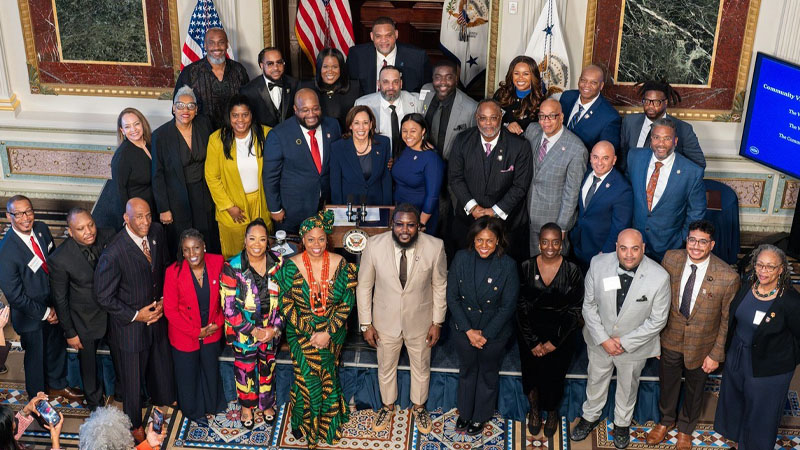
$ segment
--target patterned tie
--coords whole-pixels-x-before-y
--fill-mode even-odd
[[[684,317],[689,318],[690,312],[690,307],[692,295],[696,278],[696,273],[697,267],[694,263],[690,265],[691,273],[687,280],[686,284],[684,288],[681,302],[679,310]]]
[[[545,138],[544,138],[538,150],[538,155],[537,162],[541,163],[546,155],[547,151],[547,146],[549,141]]]
[[[147,241],[147,239],[146,238],[142,240],[142,250],[147,259],[150,264],[152,264],[152,259],[151,255]]]
[[[49,270],[43,254],[35,239],[33,235],[31,235],[31,241],[33,250],[35,254],[42,262],[42,267],[45,272],[45,273],[49,274]]]
[[[405,287],[407,280],[407,264],[406,249],[401,249],[401,255],[399,267],[399,280],[403,288]]]
[[[492,148],[490,143],[485,143],[485,154],[488,158],[491,153],[492,149]]]
[[[653,199],[660,172],[660,168],[663,166],[663,162],[655,162],[655,168],[651,176],[646,189],[646,196],[647,200],[648,210],[652,210]]]
[[[320,152],[319,147],[317,141],[315,137],[316,129],[308,130],[312,158],[316,167],[317,171],[321,174],[322,166]]]
[[[593,175],[593,182],[592,184],[587,192],[584,202],[584,207],[587,207],[589,203],[595,194],[596,193],[597,185],[600,180],[600,178],[596,176]]]
[[[573,130],[580,119],[582,115],[584,110],[583,106],[579,104],[579,106],[578,110],[574,116],[573,116],[568,125],[567,128],[571,131]]]

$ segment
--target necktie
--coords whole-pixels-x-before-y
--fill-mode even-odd
[[[380,70],[379,70],[377,75],[379,76],[376,79],[376,91],[380,91]],[[388,64],[386,59],[384,59],[382,63],[382,68],[387,66],[387,64]]]
[[[319,147],[317,141],[315,137],[316,129],[308,130],[312,158],[316,167],[317,171],[321,174],[322,168],[321,157]]]
[[[546,155],[547,151],[548,139],[544,138],[538,150],[538,153],[537,162],[541,163]]]
[[[688,278],[683,291],[682,298],[679,310],[684,317],[689,318],[690,312],[690,307],[692,295],[696,278],[696,273],[697,267],[694,263],[690,265],[691,273]]]
[[[432,116],[430,137],[435,140],[433,143],[435,147],[441,153],[444,142],[447,124],[442,123],[444,104],[439,103]]]
[[[148,262],[152,264],[152,259],[151,255],[147,241],[147,239],[146,238],[142,240],[142,250],[148,261]]]
[[[643,146],[646,148],[650,147],[651,143],[652,124],[651,124],[647,134],[646,137],[645,142],[644,140]]]
[[[592,184],[587,192],[584,202],[584,207],[588,206],[589,203],[595,194],[596,193],[597,185],[600,180],[600,178],[596,176],[593,175],[593,184]]]
[[[487,157],[491,154],[492,148],[490,143],[485,143],[485,153]]]
[[[627,270],[623,268],[618,266],[616,271],[618,275],[626,275],[632,278],[633,277],[635,276],[635,271]]]
[[[97,267],[96,266],[97,260],[97,256],[94,250],[94,246],[84,246],[86,247],[82,247],[82,251],[85,256],[92,267],[93,268]]]
[[[277,88],[280,90],[281,87],[282,89],[282,85],[281,83],[273,82],[269,82],[268,84],[268,88],[271,92],[273,88]]]
[[[391,128],[392,158],[398,158],[399,154],[402,149],[402,142],[399,124],[398,116],[395,105],[389,105],[391,112]]]
[[[35,239],[33,235],[31,235],[31,241],[33,250],[35,254],[42,262],[42,267],[45,272],[45,273],[49,274],[49,270],[43,254]]]
[[[580,119],[582,115],[584,110],[583,106],[579,104],[579,107],[577,112],[576,113],[572,118],[569,123],[567,128],[571,131],[573,130]]]
[[[648,210],[652,210],[652,206],[653,200],[654,195],[660,172],[660,168],[663,166],[663,162],[655,162],[655,168],[651,176],[646,189],[646,195]]]
[[[401,252],[401,256],[399,266],[399,280],[401,284],[401,287],[405,287],[407,280],[407,263],[406,250],[402,248]]]

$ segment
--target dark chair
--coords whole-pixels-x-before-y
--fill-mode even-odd
[[[739,217],[738,198],[735,191],[724,183],[710,179],[704,179],[707,199],[707,210],[704,218],[713,223],[716,229],[714,254],[729,264],[733,264],[737,262],[740,249],[740,238]]]

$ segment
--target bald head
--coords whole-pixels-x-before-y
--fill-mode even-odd
[[[302,88],[295,93],[294,106],[295,115],[302,126],[308,129],[314,129],[320,124],[321,110],[318,97],[315,91],[309,88]]]
[[[635,268],[640,264],[644,257],[645,246],[642,235],[638,230],[631,228],[620,231],[617,240],[616,251],[620,265],[627,270],[631,270]]]
[[[604,72],[602,68],[596,65],[592,64],[583,68],[578,83],[578,87],[581,103],[587,103],[599,95],[604,86]]]
[[[228,40],[226,32],[220,28],[211,28],[206,33],[204,43],[204,47],[208,61],[212,64],[224,64],[228,45]]]
[[[148,235],[150,226],[152,221],[150,206],[146,201],[138,197],[134,197],[129,200],[126,205],[126,210],[123,216],[126,225],[132,233],[142,238],[146,237]]]
[[[615,149],[612,143],[608,141],[600,141],[591,149],[590,159],[590,163],[595,176],[601,177],[609,172],[613,168],[616,161]]]

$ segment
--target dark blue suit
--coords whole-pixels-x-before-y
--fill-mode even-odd
[[[346,204],[349,200],[355,203],[360,203],[363,196],[367,205],[392,205],[392,178],[388,168],[388,163],[391,156],[390,138],[380,135],[374,135],[371,152],[367,155],[371,162],[371,175],[365,179],[352,139],[344,139],[334,142],[331,147],[330,170],[330,178],[331,200],[333,204]]]
[[[166,319],[162,317],[158,322],[148,326],[144,322],[134,321],[137,311],[162,297],[165,266],[167,261],[167,244],[163,227],[158,223],[152,223],[147,237],[152,263],[148,262],[142,250],[131,238],[124,227],[108,245],[99,260],[95,271],[94,286],[97,303],[109,313],[109,343],[118,368],[124,400],[123,410],[130,417],[134,429],[142,425],[140,389],[144,376],[148,392],[156,405],[169,405],[176,400],[172,361],[170,353]]]
[[[571,131],[581,139],[589,152],[597,142],[604,140],[611,142],[616,149],[620,149],[620,135],[621,117],[614,107],[601,94],[588,110],[583,112],[583,116]],[[563,125],[568,126],[569,117],[575,104],[579,99],[579,90],[568,90],[562,94],[559,100],[561,104],[563,115]]]
[[[30,398],[41,392],[46,392],[46,387],[58,390],[67,387],[66,376],[66,345],[60,325],[51,325],[44,319],[48,307],[55,308],[50,292],[49,276],[41,266],[34,272],[28,265],[35,255],[13,230],[9,229],[0,244],[0,286],[11,308],[11,318],[14,329],[20,335],[22,347],[25,351],[24,364],[26,390]],[[46,224],[36,221],[33,226],[32,232],[46,260],[55,247],[51,234]]]
[[[332,152],[332,142],[340,138],[340,127],[335,119],[323,116],[317,132],[322,134],[322,172],[318,172],[314,163],[311,152],[297,118],[290,118],[281,123],[270,131],[267,137],[265,147],[264,165],[262,175],[267,207],[272,212],[285,211],[285,220],[277,224],[277,228],[296,234],[302,221],[318,212],[321,206],[330,199],[330,160]]]
[[[394,65],[399,69],[402,75],[403,89],[408,92],[418,92],[425,83],[432,82],[432,71],[429,58],[424,50],[412,45],[396,42],[397,51]],[[377,92],[377,51],[372,41],[351,47],[348,52],[347,63],[350,78],[358,80],[361,96]]]
[[[706,207],[706,194],[703,179],[703,169],[676,152],[667,185],[658,202],[653,206],[652,211],[648,211],[646,190],[648,182],[647,177],[648,168],[653,152],[650,148],[639,148],[629,150],[627,164],[628,170],[627,174],[633,190],[633,226],[643,234],[646,247],[646,255],[660,262],[667,250],[680,248],[688,235],[688,228],[690,223],[704,218]]]
[[[606,253],[614,252],[616,248],[616,240],[620,231],[631,226],[633,210],[633,194],[630,184],[616,169],[612,168],[597,189],[588,206],[584,205],[584,196],[582,190],[578,202],[578,216],[577,221],[569,236],[572,243],[575,255],[582,265],[588,268],[591,258],[601,252]],[[586,179],[593,175],[591,169],[584,178],[581,187],[586,183]]]

